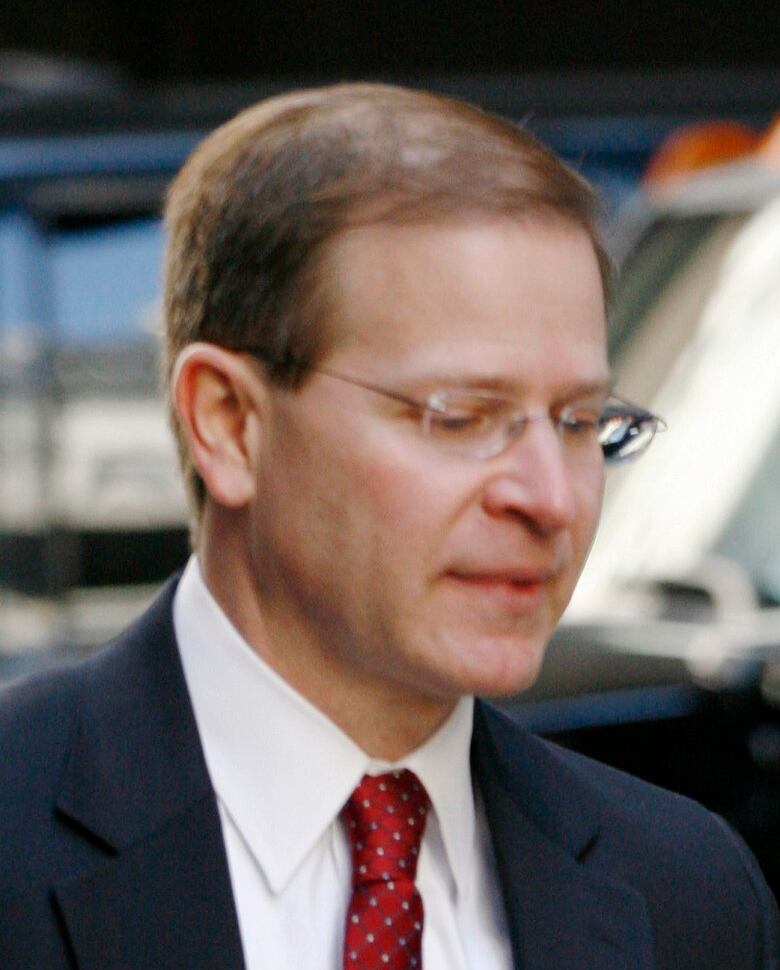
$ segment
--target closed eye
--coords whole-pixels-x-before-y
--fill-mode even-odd
[[[592,433],[598,429],[602,419],[603,409],[594,407],[592,405],[584,406],[575,405],[564,408],[558,416],[558,423],[560,427],[568,432],[577,433]]]
[[[434,433],[448,433],[453,434],[476,430],[485,426],[491,419],[491,415],[484,412],[451,411],[427,410],[426,415],[428,429]]]

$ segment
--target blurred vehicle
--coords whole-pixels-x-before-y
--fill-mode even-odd
[[[150,146],[148,137],[128,131],[121,135],[89,134],[0,139],[0,674],[7,676],[93,648],[131,620],[155,592],[156,585],[187,556],[185,505],[164,410],[158,388],[159,280],[163,241],[158,213],[165,182],[195,137],[164,154],[165,143]]]
[[[728,817],[751,843],[776,889],[780,884],[780,638],[780,176],[779,125],[763,138],[730,138],[734,159],[729,161],[696,130],[697,147],[676,136],[683,171],[668,146],[616,231],[616,246],[623,249],[623,269],[614,295],[610,344],[617,389],[660,413],[669,424],[640,462],[610,471],[600,530],[577,591],[550,648],[542,675],[532,692],[508,705],[513,714],[532,728],[639,775],[697,798]]]
[[[117,224],[72,226],[56,221],[41,227],[15,214],[0,222],[0,240],[7,257],[32,258],[40,264],[40,274],[33,277],[36,295],[52,307],[45,326],[30,324],[11,303],[14,292],[4,287],[0,408],[2,462],[0,466],[0,550],[5,606],[15,592],[17,606],[27,614],[36,602],[49,617],[58,612],[57,635],[69,641],[91,639],[107,633],[105,597],[94,597],[96,627],[86,616],[70,618],[79,603],[88,608],[90,597],[75,592],[124,585],[127,610],[111,622],[131,617],[136,609],[130,589],[143,596],[142,586],[159,581],[184,554],[184,503],[171,442],[158,394],[155,325],[161,234],[157,221],[134,220]],[[34,644],[11,627],[12,612],[5,612],[4,632],[16,641],[16,652],[27,652]],[[42,648],[52,636],[44,627],[39,632]]]

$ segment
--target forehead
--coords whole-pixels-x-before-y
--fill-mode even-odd
[[[333,340],[329,361],[359,366],[382,377],[393,367],[410,380],[437,372],[489,377],[523,384],[542,369],[546,380],[607,380],[604,297],[598,262],[590,237],[580,228],[560,220],[492,218],[399,225],[378,224],[350,229],[331,243],[321,264],[320,279],[325,286]]]

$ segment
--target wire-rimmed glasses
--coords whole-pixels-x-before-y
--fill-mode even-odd
[[[487,389],[448,388],[434,391],[423,400],[340,373],[327,367],[314,365],[306,369],[408,405],[419,414],[421,432],[442,452],[470,459],[486,460],[500,455],[529,424],[549,420],[555,426],[567,454],[584,457],[601,454],[606,463],[612,465],[637,457],[645,451],[658,431],[666,430],[665,421],[650,411],[613,395],[600,404],[571,402],[550,413],[532,415],[523,411],[517,401]]]

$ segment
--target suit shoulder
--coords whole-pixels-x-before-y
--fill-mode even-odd
[[[53,739],[70,722],[78,689],[79,665],[73,665],[13,680],[0,687],[0,747],[5,752],[20,746],[26,747],[38,739],[48,738]]]
[[[0,749],[4,753],[0,763],[0,807],[8,808],[13,799],[23,797],[34,797],[34,790],[44,785],[48,788],[55,784],[75,726],[80,679],[78,666],[70,666],[13,681],[0,688]]]
[[[694,931],[703,937],[719,926],[725,935],[729,926],[740,926],[745,936],[762,953],[760,966],[773,966],[780,940],[780,919],[775,901],[758,864],[742,838],[723,819],[695,801],[548,742],[535,739],[595,794],[602,807],[601,836],[592,850],[594,863],[618,874],[644,893],[657,926],[665,926],[658,936],[659,951],[673,952],[674,940]]]
[[[651,808],[676,812],[699,814],[708,811],[695,801],[583,754],[546,739],[534,737],[534,742],[544,748],[550,757],[564,767],[601,796],[606,804],[628,811],[635,811],[641,814]]]
[[[0,685],[0,749],[4,752],[25,751],[28,758],[37,750],[48,750],[67,740],[80,707],[93,701],[124,676],[136,663],[139,644],[156,643],[163,639],[173,640],[171,605],[177,577],[173,578],[143,615],[114,640],[90,656],[52,670],[26,677]],[[4,767],[0,758],[0,779]]]
[[[129,627],[114,640],[90,656],[53,670],[12,681],[0,687],[0,751],[4,752],[0,764],[0,792],[11,791],[28,782],[31,776],[51,777],[69,746],[80,710],[100,704],[107,693],[120,696],[131,671],[138,665],[139,646],[167,639],[173,641],[171,607],[177,576],[162,590],[150,607]]]
[[[579,864],[604,879],[617,881],[638,891],[644,900],[657,935],[656,942],[661,966],[676,966],[674,954],[680,939],[732,941],[737,948],[770,954],[780,945],[777,908],[758,865],[743,841],[723,820],[698,803],[551,742],[529,734],[504,715],[488,709],[481,713],[490,739],[489,758],[499,760],[495,770],[522,809],[551,841],[568,846]],[[757,960],[749,966],[774,966]],[[748,965],[736,958],[729,966]],[[738,939],[729,927],[740,927]]]
[[[53,854],[52,836],[55,804],[76,728],[80,674],[76,668],[67,667],[60,670],[36,675],[7,684],[0,691],[0,853],[0,898],[7,904],[7,885],[25,885],[35,880],[31,873],[46,871]]]
[[[646,830],[648,814],[689,818],[696,824],[710,813],[698,803],[547,739],[531,734],[517,724],[508,715],[494,709],[487,709],[487,718],[497,751],[501,752],[507,763],[524,764],[550,793],[560,786],[567,788],[569,792],[580,791],[583,796],[596,801],[601,813],[624,815],[627,819],[634,815]]]
[[[678,871],[682,882],[693,873],[690,868],[692,858],[696,860],[695,869],[700,877],[708,871],[714,882],[728,870],[744,872],[746,865],[752,880],[756,864],[738,836],[710,810],[683,795],[667,790],[548,740],[530,734],[500,713],[493,711],[488,714],[497,751],[504,760],[505,777],[525,775],[533,779],[532,790],[526,790],[527,799],[544,806],[542,826],[555,825],[570,826],[573,819],[591,818],[601,833],[594,850],[598,856],[613,853],[615,865],[653,873]]]
[[[662,851],[665,845],[672,851],[692,848],[691,838],[695,842],[709,837],[719,844],[723,843],[724,827],[711,811],[692,799],[654,784],[546,739],[533,737],[532,742],[563,770],[582,784],[591,797],[595,797],[602,814],[612,827],[625,834],[632,833],[640,841],[652,842],[656,851]]]

